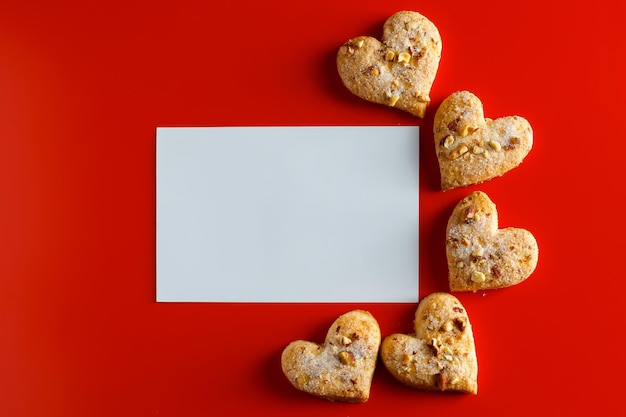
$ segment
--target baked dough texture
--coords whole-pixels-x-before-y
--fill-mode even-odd
[[[484,192],[476,191],[461,200],[454,209],[447,225],[446,238],[446,253],[448,266],[450,291],[473,291],[502,288],[518,284],[528,278],[534,271],[538,262],[539,251],[537,242],[532,233],[525,229],[511,228],[498,229],[498,214],[496,206]]]
[[[381,358],[384,365],[397,380],[406,385],[416,389],[434,391],[454,391],[477,394],[478,390],[478,364],[472,328],[467,312],[459,300],[449,293],[433,293],[421,300],[415,313],[414,326],[415,333],[410,335],[398,333],[386,336],[381,345]]]
[[[436,153],[440,168],[441,188],[445,190],[481,183],[502,175],[520,165],[533,147],[533,132],[530,124],[525,118],[518,116],[501,117],[494,120],[485,118],[483,105],[479,98],[469,91],[458,91],[447,97],[438,108],[434,117],[434,136]]]
[[[432,22],[422,15],[413,11],[400,11],[388,18],[383,27],[382,41],[368,36],[361,36],[351,39],[339,48],[336,59],[338,72],[343,83],[352,93],[368,101],[400,109],[419,117],[424,117],[426,109],[430,101],[430,91],[435,79],[441,57],[442,43],[438,29]]]
[[[369,399],[371,384],[374,373],[381,341],[381,333],[378,323],[369,312],[362,310],[353,310],[338,317],[330,326],[323,344],[300,340],[292,342],[282,351],[281,362],[283,373],[296,389],[331,401],[364,402]]]

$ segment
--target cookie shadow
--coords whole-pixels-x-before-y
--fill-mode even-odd
[[[439,164],[437,159],[434,138],[434,116],[440,103],[436,102],[431,102],[426,111],[425,117],[421,119],[420,130],[420,188],[443,193],[441,185]]]
[[[446,250],[446,234],[447,224],[450,216],[456,203],[453,202],[446,205],[436,216],[431,219],[431,224],[428,233],[420,244],[420,259],[424,260],[420,264],[420,296],[422,297],[434,292],[450,292],[448,277],[448,268]]]
[[[294,388],[282,372],[281,363],[281,359],[282,349],[276,349],[267,356],[259,365],[258,374],[259,372],[259,379],[267,381],[263,389],[267,390],[268,394],[281,400],[281,402],[286,401],[296,401],[301,400],[299,393]]]

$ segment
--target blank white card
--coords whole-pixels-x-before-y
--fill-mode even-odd
[[[344,126],[340,127],[250,127],[156,128],[156,297],[161,302],[415,302],[418,298],[418,167],[419,131],[417,126]]]

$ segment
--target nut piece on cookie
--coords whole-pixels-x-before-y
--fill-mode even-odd
[[[533,235],[525,229],[511,228],[498,229],[498,215],[496,206],[484,192],[476,191],[465,197],[456,205],[448,222],[446,232],[446,251],[450,291],[473,291],[503,288],[518,284],[528,278],[534,271],[538,262],[538,245]]]
[[[393,15],[384,23],[382,41],[368,36],[361,36],[351,39],[339,48],[336,59],[338,72],[343,83],[353,94],[365,100],[406,111],[418,117],[423,117],[430,100],[429,94],[437,72],[441,56],[442,44],[440,35],[435,25],[425,17],[415,11],[400,11]]]
[[[399,333],[386,336],[381,345],[381,358],[384,365],[397,380],[410,387],[422,390],[455,391],[476,394],[478,390],[477,378],[478,366],[473,333],[467,312],[459,300],[451,294],[443,293],[433,293],[421,300],[415,313],[414,326],[415,333],[409,335]]]
[[[381,340],[380,328],[376,320],[368,311],[355,310],[346,313],[337,318],[328,330],[324,344],[319,344],[300,340],[292,342],[282,351],[281,362],[283,373],[296,389],[330,401],[363,402],[368,400]]]
[[[466,91],[458,91],[446,98],[438,108],[434,118],[434,134],[436,154],[439,163],[442,189],[447,190],[483,182],[502,175],[520,165],[533,146],[533,131],[528,121],[521,116],[510,116],[491,120],[484,117],[482,102],[473,93]]]

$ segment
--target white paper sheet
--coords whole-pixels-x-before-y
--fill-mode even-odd
[[[156,195],[157,240],[156,245],[157,301],[170,302],[416,302],[418,297],[418,126],[344,127],[253,127],[157,128]]]

